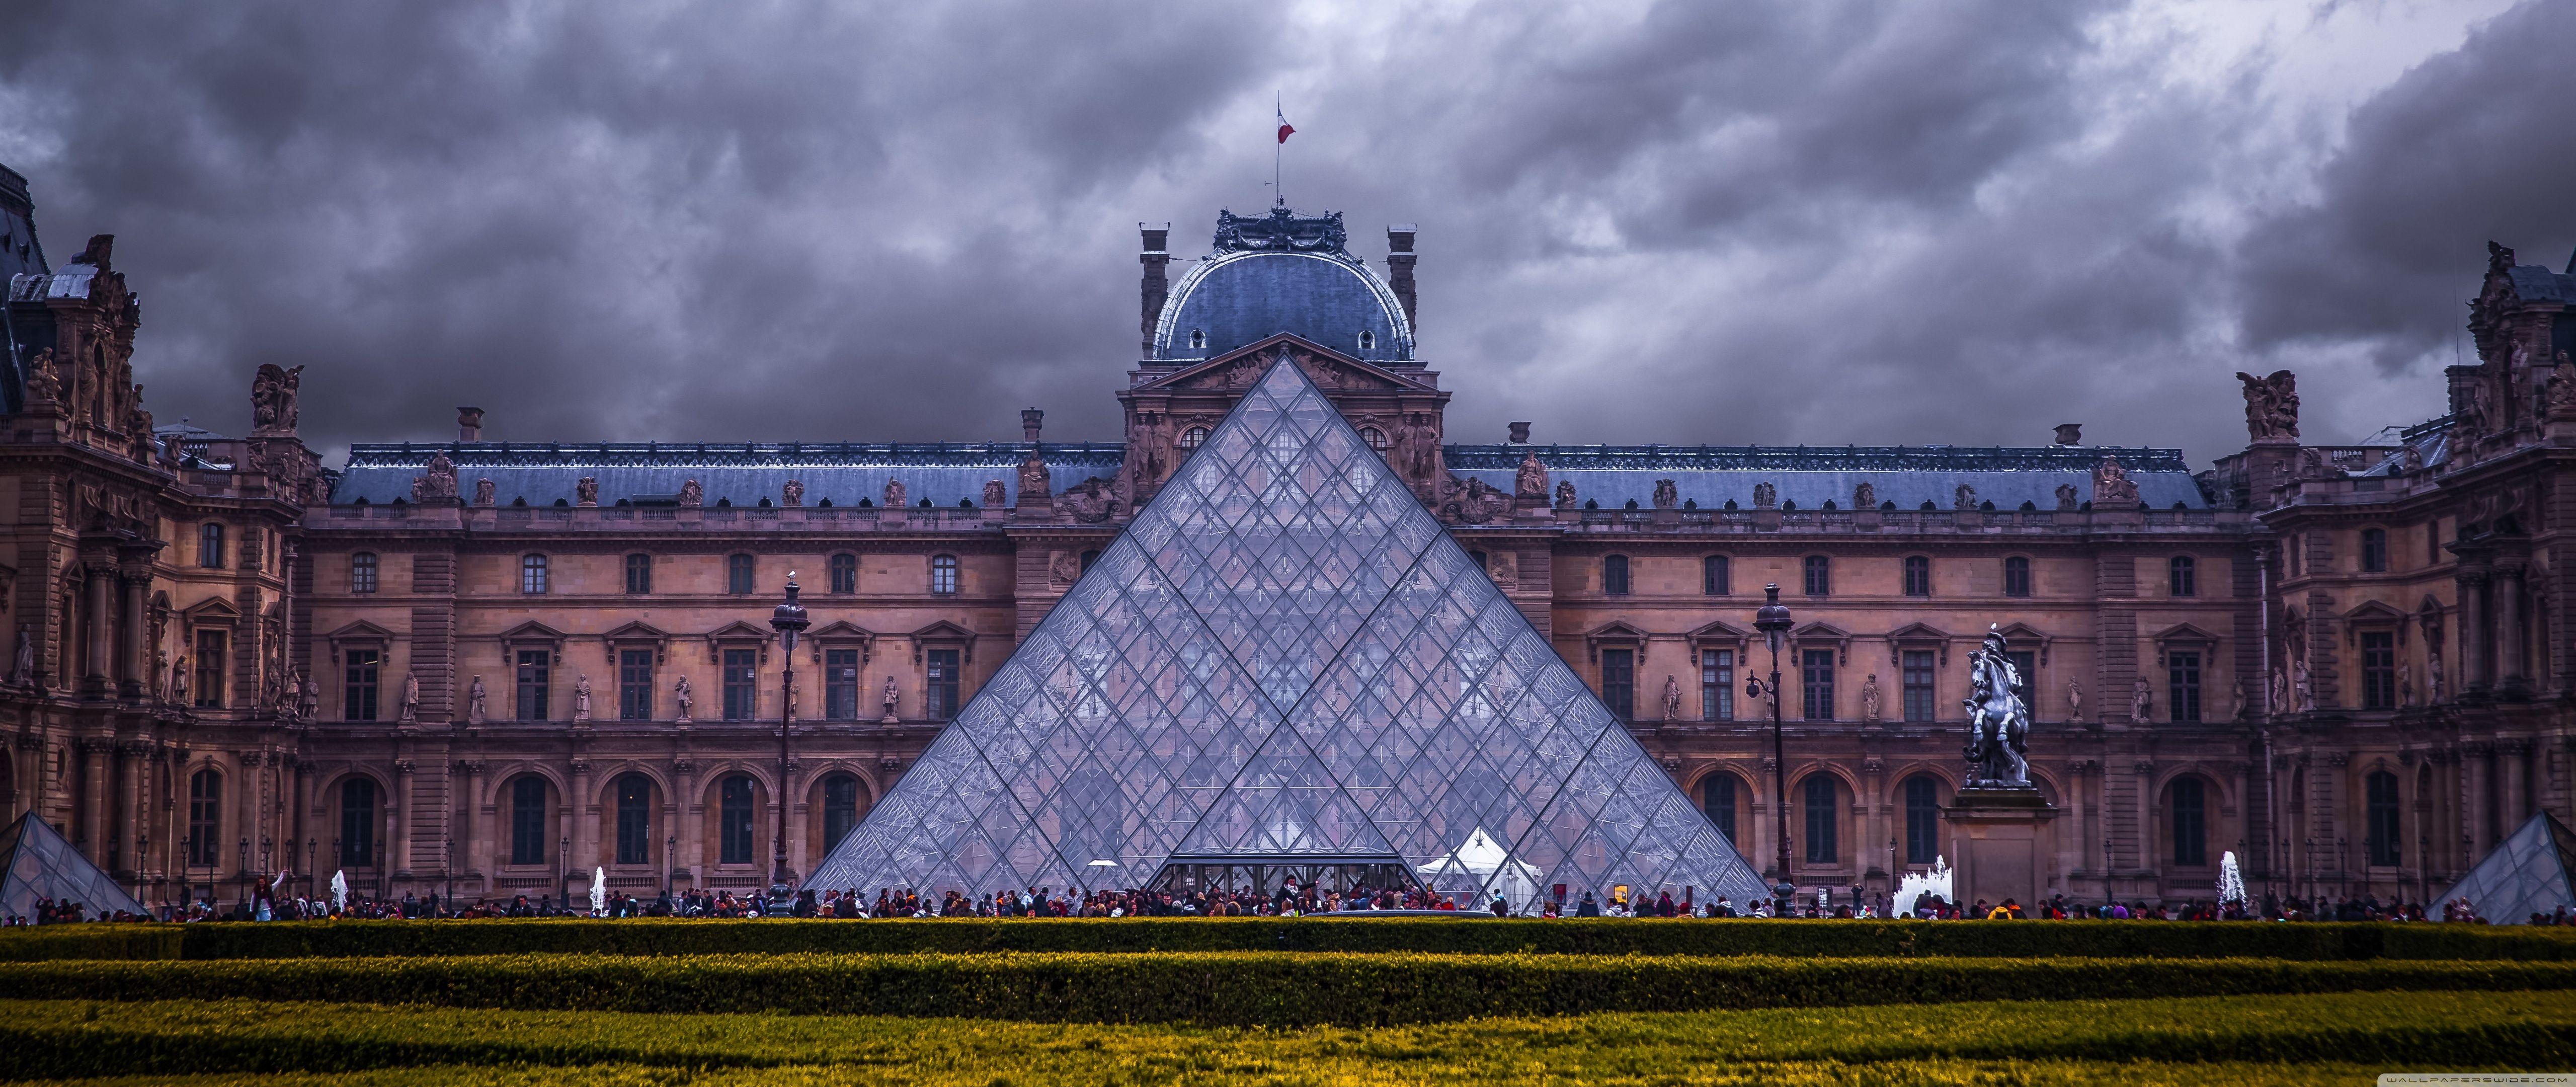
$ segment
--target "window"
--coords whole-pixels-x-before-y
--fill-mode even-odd
[[[1192,349],[1204,349],[1206,345],[1206,335],[1202,329],[1192,329],[1189,335],[1189,342]]]
[[[1938,782],[1926,775],[1916,775],[1905,780],[1904,785],[1906,864],[1931,865],[1940,857],[1939,830],[1941,815],[1938,797]]]
[[[936,594],[953,594],[958,591],[959,573],[958,561],[954,556],[940,555],[932,559],[931,568],[930,591]]]
[[[753,783],[748,776],[734,775],[724,778],[720,785],[719,821],[720,835],[720,864],[748,864],[752,861]]]
[[[349,572],[350,591],[354,594],[369,594],[377,591],[379,560],[375,553],[362,551],[351,554]]]
[[[2036,652],[2028,650],[2007,650],[2006,657],[2013,662],[2018,682],[2016,693],[2020,695],[2026,705],[2032,706],[2036,715],[2036,704],[2031,693],[2038,685],[2036,670]]]
[[[825,652],[824,688],[825,692],[825,718],[829,720],[854,720],[858,717],[860,651],[856,649],[830,649]]]
[[[1087,573],[1100,558],[1102,553],[1098,550],[1086,550],[1080,553],[1080,570]]]
[[[1358,347],[1363,351],[1373,350],[1376,345],[1376,339],[1372,330],[1363,330],[1358,333]]]
[[[836,774],[825,779],[823,786],[824,849],[827,854],[838,845],[856,825],[858,820],[858,783],[855,777],[845,774]]]
[[[1634,714],[1634,692],[1633,651],[1628,649],[1605,649],[1600,652],[1601,681],[1601,696],[1606,708],[1623,722],[1632,719]]]
[[[653,719],[655,678],[654,671],[655,651],[650,649],[620,649],[619,654],[619,707],[621,720],[649,720]]]
[[[1927,650],[1909,650],[1902,653],[1902,720],[1909,722],[1931,722],[1935,716],[1935,653]]]
[[[548,699],[550,683],[550,649],[523,649],[515,652],[515,717],[523,721],[548,721]]]
[[[1805,862],[1815,865],[1832,865],[1838,862],[1836,791],[1834,781],[1829,775],[1821,773],[1809,776],[1802,784],[1805,825]]]
[[[547,831],[546,810],[546,781],[534,775],[522,775],[512,780],[511,801],[511,831],[510,864],[524,866],[545,864]]]
[[[375,864],[375,837],[377,797],[377,787],[370,778],[353,777],[344,781],[341,790],[341,813],[339,841],[339,864],[343,867],[369,867]]]
[[[960,649],[932,649],[925,654],[927,663],[925,707],[927,715],[933,720],[945,720],[953,716],[960,707]]]
[[[2195,867],[2206,865],[2206,788],[2200,778],[2186,776],[2175,779],[2171,787],[2171,824],[2175,865]]]
[[[735,594],[749,594],[755,591],[754,580],[754,560],[750,554],[733,554],[726,559],[727,592]]]
[[[752,720],[757,712],[757,671],[758,649],[725,649],[722,653],[722,676],[723,719],[730,721]]]
[[[539,554],[523,555],[522,564],[521,590],[522,594],[543,594],[548,592],[548,562],[546,556]]]
[[[1713,596],[1729,595],[1731,591],[1729,561],[1728,556],[1708,556],[1703,559],[1703,594]]]
[[[188,832],[185,863],[193,867],[213,867],[219,863],[221,800],[221,777],[214,769],[202,769],[191,776],[189,789]]]
[[[2364,528],[2360,535],[2360,553],[2363,572],[2385,572],[2389,567],[2387,533],[2381,528]]]
[[[2396,707],[2396,659],[2394,631],[2366,631],[2359,633],[2364,709],[2392,709]]]
[[[624,865],[650,864],[652,782],[643,775],[630,773],[620,777],[616,784],[615,862]]]
[[[1834,719],[1834,650],[1805,650],[1801,651],[1804,702],[1803,715],[1806,720],[1825,721]]]
[[[1376,427],[1361,427],[1359,433],[1364,442],[1372,449],[1383,455],[1389,447],[1389,442],[1383,431]]]
[[[1602,591],[1609,595],[1626,595],[1629,591],[1629,559],[1623,555],[1608,555],[1602,559]]]
[[[1703,784],[1703,809],[1710,822],[1731,843],[1736,842],[1737,780],[1730,774],[1721,772],[1710,775]]]
[[[1734,687],[1734,650],[1709,649],[1700,651],[1702,702],[1702,719],[1709,721],[1733,720],[1734,716],[1732,699]]]
[[[652,590],[652,555],[638,553],[625,556],[625,591],[630,594],[649,594]]]
[[[205,568],[223,568],[225,564],[225,526],[220,523],[211,522],[201,525],[199,553],[200,565]]]
[[[2192,556],[2175,556],[2169,560],[2169,595],[2176,597],[2193,597],[2197,596],[2196,561]]]
[[[2030,562],[2027,557],[2011,556],[2004,559],[2004,595],[2011,597],[2027,597],[2032,595]]]
[[[1807,556],[1803,562],[1805,595],[1818,597],[1830,595],[1830,559],[1825,556]]]
[[[831,556],[829,563],[829,591],[834,594],[853,594],[857,591],[858,579],[858,563],[854,554],[841,553]]]
[[[2366,849],[2369,864],[2373,866],[2392,867],[2400,864],[2400,807],[2397,776],[2387,771],[2372,771],[2365,779],[2367,840]]]
[[[196,653],[194,706],[201,708],[222,708],[225,704],[225,683],[227,674],[228,632],[220,630],[198,630],[195,637]]]
[[[1903,561],[1902,591],[1904,595],[1914,597],[1927,597],[1931,595],[1931,576],[1929,558],[1922,556],[1908,556]],[[1823,595],[1813,589],[1809,590],[1812,595]]]
[[[344,688],[343,719],[350,721],[378,721],[380,683],[381,651],[376,649],[353,649],[344,650]]]
[[[1206,427],[1193,426],[1186,429],[1178,439],[1178,447],[1184,450],[1195,450],[1207,438],[1209,433]]]
[[[2169,687],[2168,696],[2168,709],[2171,721],[2188,723],[2202,721],[2202,655],[2196,651],[2172,651],[2167,654]]]

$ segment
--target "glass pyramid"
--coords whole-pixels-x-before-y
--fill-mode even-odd
[[[2439,904],[2466,898],[2477,915],[2494,924],[2524,924],[2535,914],[2549,915],[2562,908],[2576,911],[2576,887],[2571,887],[2571,874],[2576,874],[2576,834],[2545,810],[2535,814],[2480,861],[2470,872],[2428,907],[2428,914]]]
[[[1441,893],[1504,895],[1517,910],[1535,908],[1539,895],[1610,897],[1617,886],[1645,896],[1763,898],[1762,881],[1284,353],[812,877],[809,888],[910,888],[926,894],[1046,887],[1097,890],[1147,886],[1176,870],[1318,865],[1396,874]]]
[[[85,920],[95,918],[103,912],[122,910],[142,916],[147,909],[112,878],[89,861],[55,829],[31,812],[22,816],[0,834],[0,916],[33,919],[40,899],[76,902],[83,907]]]

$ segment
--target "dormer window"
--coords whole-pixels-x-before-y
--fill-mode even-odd
[[[1365,351],[1374,350],[1376,346],[1376,339],[1372,330],[1361,330],[1358,335],[1358,345],[1360,350]]]
[[[1189,335],[1189,346],[1195,350],[1204,350],[1207,344],[1206,334],[1201,329],[1192,329]]]

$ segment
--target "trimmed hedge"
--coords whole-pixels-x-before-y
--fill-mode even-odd
[[[2048,922],[1541,920],[1537,919],[1338,918],[1256,918],[808,920],[583,920],[373,921],[51,926],[0,933],[0,960],[165,958],[210,959],[521,954],[662,955],[768,953],[1194,952],[1295,950],[1360,953],[1505,954],[1778,955],[1796,957],[2014,957],[2528,960],[2576,960],[2576,930],[2432,924],[2096,921]]]
[[[2399,990],[2561,990],[2576,988],[2576,963],[2304,962],[2272,960],[1917,959],[1236,953],[831,956],[813,955],[658,957],[553,956],[138,962],[69,961],[0,964],[0,999],[242,999],[622,1012],[845,1014],[961,1017],[1074,1022],[1162,1022],[1257,1026],[1438,1022],[1473,1017],[2014,1000],[2062,1000]]]

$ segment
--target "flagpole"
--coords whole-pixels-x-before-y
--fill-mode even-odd
[[[1284,156],[1284,137],[1277,137],[1274,127],[1274,200],[1277,205],[1284,206],[1284,192],[1281,169]],[[1275,99],[1275,113],[1278,119],[1284,123],[1284,93]]]

